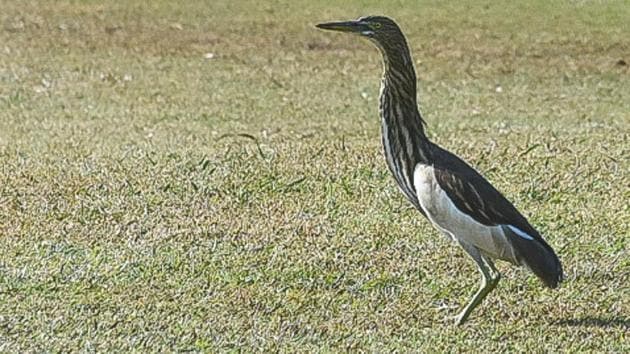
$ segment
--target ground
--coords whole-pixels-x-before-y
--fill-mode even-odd
[[[449,351],[622,352],[630,350],[629,163],[630,93],[630,8],[625,1],[471,1],[464,4],[435,1],[358,2],[308,1],[241,2],[229,1],[0,1],[0,310],[0,351],[229,351]],[[420,103],[431,139],[463,157],[495,184],[532,222],[556,250],[565,266],[566,282],[557,290],[548,290],[527,271],[501,262],[502,281],[464,326],[456,327],[451,319],[477,288],[480,279],[472,260],[435,230],[402,197],[386,168],[380,143],[377,100],[381,68],[379,53],[366,40],[313,28],[317,22],[350,19],[369,14],[386,14],[396,19],[407,34],[419,77]]]

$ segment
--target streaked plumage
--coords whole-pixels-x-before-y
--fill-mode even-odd
[[[383,55],[384,71],[381,87],[379,110],[381,121],[382,139],[387,164],[404,195],[436,228],[458,243],[476,262],[482,275],[482,285],[470,302],[457,317],[458,323],[463,323],[470,313],[497,284],[501,276],[492,263],[494,258],[525,266],[540,278],[547,287],[556,288],[563,278],[562,266],[554,251],[509,201],[476,171],[458,157],[428,140],[424,131],[425,123],[417,107],[416,76],[406,39],[395,22],[387,17],[371,16],[354,21],[319,24],[318,28],[354,33],[365,37],[374,43]]]

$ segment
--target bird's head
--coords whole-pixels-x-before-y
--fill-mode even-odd
[[[368,16],[351,21],[333,22],[317,24],[316,27],[322,29],[350,33],[359,35],[367,38],[376,44],[380,49],[386,49],[393,44],[405,43],[405,39],[398,25],[390,18],[383,16]]]

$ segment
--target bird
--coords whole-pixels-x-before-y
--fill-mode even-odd
[[[460,325],[467,321],[471,313],[497,285],[502,276],[493,263],[497,259],[530,269],[548,288],[556,288],[564,280],[562,265],[553,249],[519,211],[489,182],[481,174],[459,157],[429,140],[425,131],[427,125],[418,108],[416,74],[408,44],[403,32],[395,21],[385,16],[366,16],[356,20],[321,23],[316,25],[319,29],[351,33],[367,39],[376,46],[382,55],[383,69],[379,99],[379,110],[383,148],[388,167],[403,194],[411,203],[434,227],[456,243],[474,260],[481,274],[481,285],[469,301],[455,317],[455,322]]]

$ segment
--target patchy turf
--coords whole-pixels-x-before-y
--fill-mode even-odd
[[[478,0],[463,6],[434,1],[364,2],[279,2],[260,4],[215,1],[178,3],[163,1],[17,1],[0,0],[0,303],[0,351],[150,350],[381,351],[628,351],[630,319],[629,197],[630,65],[630,10],[625,1],[530,1],[499,4]],[[422,108],[432,139],[472,162],[532,220],[558,252],[568,276],[560,290],[549,291],[527,272],[500,262],[504,280],[462,328],[444,318],[455,314],[477,287],[478,275],[472,261],[437,232],[404,200],[390,177],[382,157],[377,115],[380,57],[370,44],[357,38],[318,31],[314,23],[378,13],[395,17],[408,35],[420,79]]]

